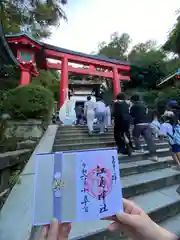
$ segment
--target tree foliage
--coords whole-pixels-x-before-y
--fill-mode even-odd
[[[164,50],[177,54],[180,56],[180,13],[178,10],[178,15],[177,20],[173,28],[170,32],[169,36],[166,42],[163,47]]]
[[[102,54],[107,57],[114,58],[122,60],[128,60],[131,65],[131,69],[130,73],[131,77],[131,82],[121,82],[121,86],[125,91],[132,92],[138,92],[146,102],[149,106],[150,105],[154,104],[155,99],[157,98],[159,103],[165,102],[167,98],[174,98],[179,100],[178,94],[180,95],[179,91],[176,91],[170,87],[167,91],[162,91],[162,95],[161,92],[157,87],[157,81],[162,78],[166,77],[166,76],[175,72],[180,66],[180,59],[175,55],[170,57],[168,51],[172,52],[180,56],[180,14],[173,29],[170,33],[167,41],[163,47],[158,46],[154,40],[149,40],[145,42],[141,42],[133,46],[129,52],[129,48],[131,43],[131,37],[126,33],[119,35],[116,33],[113,34],[109,42],[110,43],[102,42],[98,47],[98,54]]]
[[[53,95],[54,95],[54,99],[57,101],[59,101],[59,97],[60,97],[59,93],[60,89],[60,73],[58,71],[54,70],[43,70],[39,69],[39,76],[37,77],[33,77],[32,79],[32,83],[36,85],[41,85],[46,88],[52,91]]]
[[[14,33],[18,33],[22,31],[28,31],[33,37],[38,38],[46,37],[51,34],[52,26],[58,26],[61,19],[67,20],[66,15],[62,7],[67,4],[67,0],[30,0],[0,0],[0,6],[2,7],[1,16],[5,33],[8,34]],[[33,84],[40,85],[44,86],[52,91],[56,100],[59,100],[59,85],[60,77],[58,71],[47,71],[39,69],[39,76],[32,79]],[[3,72],[0,77],[1,83],[1,89],[11,88],[17,86],[20,78],[19,74],[11,68],[3,67]]]
[[[24,30],[31,32],[34,38],[47,37],[50,35],[52,30],[51,26],[56,26],[60,23],[60,19],[64,19],[67,20],[66,14],[63,10],[62,6],[67,4],[67,0],[55,0],[57,1],[49,0],[44,1],[38,0],[1,0],[1,6],[3,7],[2,16],[1,16],[4,27],[5,34],[18,33]]]
[[[111,39],[109,43],[103,42],[99,44],[98,49],[98,54],[106,56],[110,58],[121,59],[127,60],[127,58],[126,54],[129,47],[129,45],[131,42],[131,40],[129,34],[125,33],[119,36],[120,35],[116,32],[111,35]]]
[[[180,60],[176,58],[168,58],[168,56],[164,50],[158,46],[154,40],[149,40],[145,42],[139,43],[133,46],[130,52],[128,51],[131,40],[130,36],[124,32],[121,36],[114,32],[109,43],[102,42],[98,47],[98,54],[102,54],[107,57],[114,58],[122,60],[128,60],[131,65],[131,81],[122,84],[124,89],[126,90],[130,88],[157,89],[156,85],[158,80],[177,70],[178,67],[180,67]]]
[[[168,101],[172,99],[175,100],[180,104],[180,89],[175,87],[169,87],[165,89],[164,89],[158,93],[158,95],[156,99],[156,100],[155,104],[156,102],[157,109],[160,114],[163,114]]]

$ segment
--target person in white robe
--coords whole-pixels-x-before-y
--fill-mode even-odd
[[[95,113],[96,103],[91,100],[91,96],[88,96],[84,106],[84,113],[87,120],[87,124],[89,133],[91,135],[93,131],[93,124],[95,116]]]
[[[102,99],[102,97],[99,97],[99,99],[97,99],[96,106],[96,117],[98,122],[98,126],[100,130],[100,134],[104,133],[105,129],[106,121],[105,116],[106,118],[106,106]]]

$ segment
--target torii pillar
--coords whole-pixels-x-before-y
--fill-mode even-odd
[[[68,59],[65,55],[65,57],[63,57],[61,61],[62,61],[61,75],[60,84],[60,98],[59,107],[61,108],[68,96]]]
[[[121,91],[119,76],[117,67],[113,67],[113,76],[112,80],[113,86],[113,93],[114,99],[115,101],[117,96]]]

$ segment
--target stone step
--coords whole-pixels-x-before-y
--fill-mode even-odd
[[[56,144],[56,140],[53,146],[53,152],[57,152],[62,151],[66,152],[67,151],[72,151],[74,150],[79,151],[83,150],[84,151],[91,149],[96,149],[100,150],[109,149],[116,149],[116,146],[114,142],[113,141],[111,142],[106,143],[102,142],[81,143],[73,144]],[[148,146],[144,145],[145,151],[141,153],[139,152],[133,152],[131,157],[130,157],[126,155],[119,154],[118,157],[121,163],[124,162],[130,162],[146,160],[149,158],[149,153],[146,149],[147,147]],[[169,144],[168,146],[165,142],[163,145],[163,143],[159,146],[159,148],[157,144],[157,156],[160,157],[172,156],[170,149]]]
[[[63,129],[59,129],[57,132],[57,134],[59,134],[63,133],[68,134],[69,132],[74,133],[88,133],[88,128],[87,127],[85,128],[81,129],[79,128],[80,129],[76,128],[69,129],[69,130],[65,128]],[[113,133],[114,130],[112,129],[108,129],[108,132]]]
[[[103,148],[108,148],[112,147],[116,148],[116,145],[114,141],[102,141],[102,140],[90,142],[78,142],[70,144],[59,143],[55,141],[53,147],[53,151],[55,152],[59,151],[63,151],[82,150],[94,149]],[[158,155],[162,153],[164,151],[169,151],[170,149],[169,145],[165,143],[160,143],[162,144],[157,145],[157,153]],[[141,158],[146,154],[148,154],[147,147],[147,145],[143,144],[144,152],[142,153],[137,152],[133,152],[133,156],[130,158]],[[122,154],[121,159],[127,158],[129,156],[123,155]]]
[[[67,138],[65,139],[70,139],[75,137],[80,138],[86,137],[94,139],[93,138],[109,137],[110,137],[114,138],[114,133],[112,132],[108,132],[110,131],[103,133],[105,134],[101,134],[93,133],[90,137],[88,133],[89,132],[81,132],[79,131],[76,133],[69,131],[68,133],[66,132],[67,133],[61,132],[57,132],[56,135],[56,139]],[[155,139],[153,140],[158,141],[165,141],[167,140]],[[141,139],[139,140],[144,141],[144,138],[142,137],[139,138]]]
[[[159,149],[170,149],[170,147],[168,143],[166,142],[159,141],[158,143],[158,141],[156,142],[155,143],[157,151]],[[148,150],[148,147],[146,143],[144,142],[146,141],[141,141],[141,146],[144,152]],[[134,145],[134,142],[133,143]]]
[[[139,196],[133,197],[130,199],[139,205],[139,206],[145,210],[145,211],[154,221],[170,231],[176,233],[179,237],[180,230],[178,230],[176,225],[176,229],[172,229],[171,225],[170,227],[166,226],[166,221],[171,222],[175,217],[176,219],[176,215],[180,213],[180,197],[177,193],[176,190],[179,185],[176,184],[169,187],[162,188],[162,189],[150,192]],[[128,238],[124,238],[122,233],[122,235],[121,239],[125,239],[128,240]],[[176,222],[176,224],[178,224],[179,225],[180,224]]]
[[[172,186],[159,189],[160,190],[155,190],[145,194],[132,198],[130,198],[134,201],[147,212],[154,221],[159,222],[161,221],[160,225],[165,226],[167,229],[172,231],[172,224],[170,221],[169,217],[172,217],[173,222],[177,224],[178,217],[177,219],[175,216],[180,209],[180,198],[176,192],[177,185],[172,185]],[[105,230],[109,223],[110,222],[101,220],[97,221],[93,221],[86,223],[74,223],[72,226],[72,231],[70,237],[71,240],[79,239],[84,240],[94,240],[107,239],[111,240],[118,239],[126,239],[128,238],[121,237],[116,234],[117,233],[113,234]],[[175,233],[178,230],[177,225],[176,226],[176,230],[174,226]],[[162,221],[166,219],[166,221]]]
[[[58,130],[64,130],[69,129],[67,130],[78,129],[87,129],[87,125],[77,125],[79,126],[75,125],[63,125],[65,126],[60,125],[58,128]],[[115,129],[113,128],[115,127],[112,126],[108,127],[108,129]],[[97,128],[97,126],[98,125],[94,124],[94,128]]]
[[[168,157],[160,157],[158,160],[158,162],[154,162],[150,160],[144,160],[136,162],[126,162],[120,163],[120,173],[121,177],[127,176],[131,175],[136,174],[147,172],[154,170],[161,169],[165,168],[174,164],[174,162],[171,156],[166,156]]]
[[[75,132],[75,133],[70,131],[70,132],[67,133],[66,131],[66,133],[62,132],[57,132],[56,137],[56,138],[60,139],[63,138],[67,138],[67,139],[76,137],[81,138],[86,137],[88,137],[94,138],[103,136],[102,137],[106,136],[109,137],[114,137],[114,136],[113,132],[108,132],[110,131],[103,133],[105,134],[99,135],[100,134],[95,134],[95,133],[90,136],[89,136],[88,131],[84,132]]]
[[[81,150],[94,149],[102,148],[106,148],[115,147],[115,145],[114,141],[110,142],[106,142],[108,143],[102,142],[95,143],[97,142],[83,143],[67,144],[56,144],[56,141],[55,144],[53,146],[53,150],[54,152],[63,151]]]
[[[85,138],[89,138],[93,139],[100,138],[108,137],[110,138],[114,138],[114,133],[112,132],[104,132],[106,133],[99,135],[101,134],[93,133],[90,137],[87,131],[85,132],[77,131],[79,132],[75,132],[69,131],[71,132],[57,132],[56,135],[56,139],[61,140],[59,139],[68,140],[73,139],[74,141],[74,138],[80,139]],[[156,139],[153,140],[156,142],[167,142],[166,140]],[[145,141],[143,137],[140,137],[140,141]],[[133,141],[133,138],[132,139]]]
[[[175,212],[178,213],[174,216],[169,217],[165,220],[158,223],[159,225],[165,229],[169,230],[168,231],[173,233],[177,235],[175,236],[180,236],[180,230],[179,226],[180,220],[180,216],[179,203],[176,204],[178,204],[176,210],[175,208]],[[88,238],[85,239],[88,240],[98,240],[106,238],[106,237],[111,235],[111,237],[107,239],[112,240],[114,240],[115,239],[113,234],[107,231],[102,232],[102,230],[100,234],[97,234]],[[121,236],[123,237],[118,237],[118,239],[123,240],[129,240],[129,238],[127,237],[125,237]],[[81,240],[84,240],[84,238],[81,238]]]
[[[169,230],[168,231],[173,233],[177,235],[175,236],[180,236],[180,230],[179,226],[180,220],[180,215],[179,204],[177,201],[177,207],[174,212],[177,215],[169,217],[165,220],[158,223],[159,225],[165,229]],[[108,232],[109,231],[104,231],[104,234],[102,231],[100,236],[100,234],[97,234],[86,239],[87,240],[91,239],[92,240],[99,240],[105,238],[107,236],[111,235],[112,238],[108,238],[109,240],[113,240],[115,239],[113,234]],[[117,239],[124,240],[129,240],[128,236],[124,237],[123,236]],[[81,240],[82,240],[85,238],[81,238]]]
[[[159,225],[171,232],[175,233],[178,236],[180,236],[180,213],[170,218],[166,219],[166,220],[159,223]]]
[[[143,153],[133,152],[131,157],[130,157],[126,155],[119,154],[118,156],[120,163],[125,162],[129,162],[138,161],[147,160],[149,157],[149,153],[146,149]],[[158,157],[162,157],[171,156],[172,154],[170,150],[170,147],[166,148],[167,147],[163,148],[157,149],[157,155]]]
[[[141,173],[123,177],[122,176],[121,181],[123,188],[123,197],[127,198],[136,196],[150,191],[157,190],[164,187],[170,186],[174,184],[178,184],[180,180],[180,171],[175,170],[171,168],[165,168],[158,170],[154,170],[150,172]]]
[[[164,220],[171,216],[172,216],[176,215],[179,211],[180,214],[180,197],[176,191],[178,184],[177,184],[170,186],[149,192],[145,194],[139,196],[133,197],[131,199],[147,212],[154,221],[159,222]]]
[[[54,152],[61,151],[71,151],[75,150],[77,151],[93,149],[103,149],[110,148],[112,147],[116,149],[116,146],[114,141],[103,141],[103,143],[100,139],[99,141],[87,142],[84,141],[84,142],[68,144],[57,144],[59,143],[55,141],[53,149]],[[119,160],[120,158],[121,162],[134,161],[138,161],[142,160],[147,159],[149,154],[148,149],[146,144],[142,145],[143,149],[143,153],[137,152],[133,152],[131,157],[130,157],[126,155],[119,154]],[[157,150],[157,154],[159,157],[169,155],[167,156],[171,155],[171,153],[169,145],[165,143],[160,143],[156,145]]]
[[[114,142],[114,137],[112,136],[98,135],[100,136],[83,136],[85,137],[78,136],[74,136],[74,138],[70,137],[72,138],[56,138],[55,141],[56,144],[67,144],[82,143],[97,142],[101,141],[102,142]]]
[[[114,138],[110,138],[106,136],[102,135],[99,136],[101,137],[97,136],[96,137],[90,136],[82,138],[83,137],[79,138],[74,137],[74,139],[72,139],[56,138],[54,142],[54,147],[57,149],[58,147],[56,146],[59,146],[59,150],[56,150],[57,151],[63,150],[61,151],[75,150],[80,149],[78,150],[85,149],[92,149],[96,144],[95,148],[101,147],[99,148],[106,147],[115,146],[115,143]],[[157,149],[160,148],[170,148],[168,143],[164,141],[156,140],[155,141]],[[147,143],[146,145],[144,141],[141,141],[141,145],[145,152],[146,149],[147,151]]]
[[[56,138],[55,140],[55,144],[66,144],[83,143],[100,142],[115,142],[114,137],[112,136],[103,135],[89,136],[83,136],[83,137],[79,135],[80,136],[69,137],[65,136],[67,137]],[[155,140],[156,145],[159,147],[161,145],[165,145],[165,143],[167,148],[170,145],[167,142],[159,140]],[[142,144],[146,142],[142,140],[141,141]],[[146,145],[143,146],[146,148]]]

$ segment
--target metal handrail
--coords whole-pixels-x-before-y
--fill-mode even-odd
[[[157,84],[157,86],[159,86],[163,84],[169,80],[169,79],[173,78],[176,74],[176,72],[174,72],[165,77],[160,79]]]

